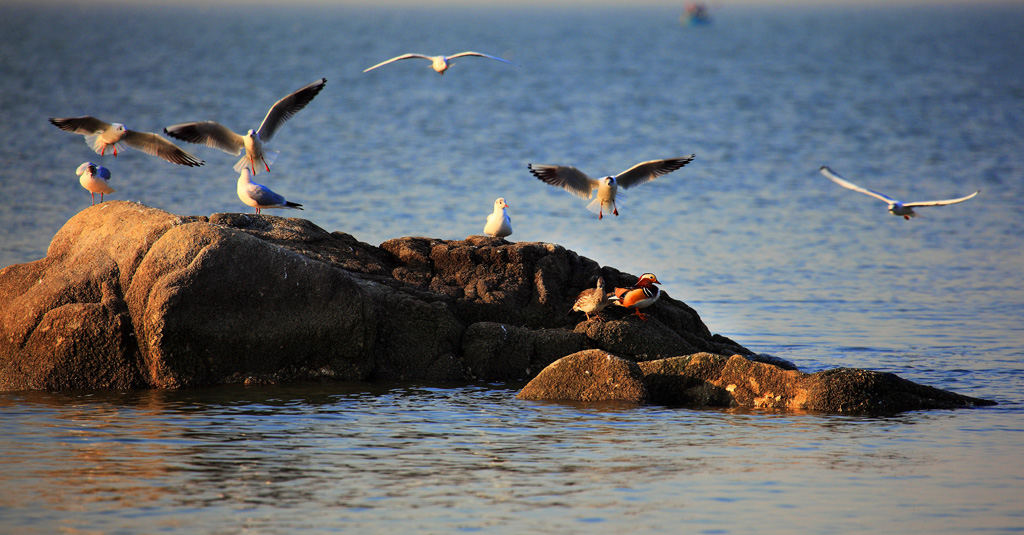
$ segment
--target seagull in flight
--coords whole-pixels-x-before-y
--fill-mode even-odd
[[[187,142],[206,145],[236,156],[245,153],[232,168],[239,173],[244,168],[249,168],[255,175],[263,170],[270,171],[269,165],[275,161],[280,151],[266,149],[263,144],[269,142],[279,128],[289,119],[311,102],[326,84],[326,77],[299,89],[277,101],[270,109],[257,130],[250,129],[245,135],[241,135],[214,121],[182,123],[167,127],[163,130],[167,135]],[[263,162],[263,166],[256,166],[257,161]]]
[[[528,164],[528,168],[532,174],[545,183],[563,188],[567,191],[584,199],[593,199],[586,208],[599,214],[599,219],[603,219],[603,211],[609,209],[614,215],[618,216],[616,195],[619,187],[626,188],[645,183],[683,167],[694,159],[694,154],[685,157],[660,160],[653,160],[639,163],[617,175],[613,175],[598,179],[592,178],[574,167],[542,164]],[[597,196],[593,195],[593,190],[597,190]]]
[[[84,135],[86,143],[98,154],[104,156],[107,150],[112,150],[114,156],[127,147],[132,147],[148,154],[160,157],[172,163],[188,166],[201,166],[204,162],[179,148],[171,142],[154,133],[130,130],[120,123],[109,123],[91,116],[68,118],[49,118],[50,123],[67,132]]]
[[[861,187],[846,180],[837,174],[827,166],[821,166],[820,171],[823,175],[842,187],[874,197],[888,203],[888,211],[894,215],[899,216],[903,216],[906,221],[919,215],[912,209],[916,207],[939,206],[954,204],[966,201],[976,196],[981,191],[979,190],[961,198],[942,200],[905,203],[869,189]]]
[[[238,180],[236,190],[238,196],[243,203],[254,208],[259,215],[261,209],[278,208],[303,209],[301,204],[287,201],[284,197],[274,192],[265,186],[252,181],[251,176],[251,170],[247,167],[243,167]]]
[[[111,174],[107,168],[95,164],[91,162],[84,162],[77,168],[76,173],[80,177],[79,181],[83,188],[91,192],[92,198],[92,204],[95,205],[95,193],[101,193],[101,202],[103,202],[103,194],[110,194],[116,191],[108,185]]]
[[[431,67],[438,73],[442,75],[451,66],[450,61],[457,58],[470,56],[483,57],[511,64],[513,63],[505,59],[477,52],[469,51],[465,51],[449,56],[440,55],[432,56],[411,53],[398,56],[377,64],[364,70],[364,73],[390,63],[402,60],[414,58],[424,59],[431,62]]]

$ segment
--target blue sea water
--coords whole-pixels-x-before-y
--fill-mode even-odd
[[[100,158],[76,136],[52,128],[46,118],[91,115],[149,132],[190,120],[217,120],[240,132],[257,126],[275,99],[324,76],[326,89],[278,132],[271,145],[282,152],[272,172],[258,179],[306,209],[287,213],[374,244],[409,234],[456,239],[479,233],[495,197],[507,198],[516,241],[552,241],[628,273],[656,272],[666,292],[698,309],[709,328],[757,351],[788,358],[807,372],[846,366],[893,372],[911,380],[1000,402],[993,408],[867,416],[522,402],[513,399],[519,384],[314,384],[164,391],[0,393],[0,533],[326,533],[337,532],[658,533],[1018,533],[1024,531],[1024,324],[1024,31],[1024,7],[1010,4],[981,7],[768,8],[720,7],[709,26],[681,27],[673,9],[490,8],[453,10],[344,8],[7,7],[0,21],[0,186],[0,266],[42,258],[55,231],[91,201],[73,173],[81,161],[99,161],[113,172],[114,199],[137,201],[183,215],[250,210],[235,197],[234,157],[206,147],[180,145],[208,162],[198,170],[175,166],[136,151]],[[526,163],[568,164],[595,175],[619,172],[640,161],[694,153],[698,158],[683,169],[627,192],[619,216],[598,221],[581,200],[532,178]],[[883,202],[835,186],[817,172],[827,164],[852,181],[909,201],[982,194],[963,204],[922,210],[911,222],[887,214]],[[500,55],[517,65],[464,57],[442,77],[412,59],[363,74],[365,68],[403,52],[454,53],[464,49]]]

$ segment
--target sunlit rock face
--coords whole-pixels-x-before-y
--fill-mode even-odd
[[[457,241],[415,237],[394,239],[374,247],[342,232],[327,232],[306,220],[247,214],[219,214],[183,217],[135,203],[114,201],[92,206],[69,220],[53,239],[45,259],[0,269],[0,390],[96,388],[164,388],[227,383],[327,379],[521,380],[534,377],[570,354],[576,359],[572,369],[597,366],[581,377],[632,377],[638,385],[603,389],[577,384],[579,400],[625,398],[637,402],[669,402],[839,410],[871,408],[856,392],[892,392],[889,375],[855,370],[805,376],[784,360],[755,355],[726,337],[712,334],[693,309],[664,292],[646,312],[646,321],[621,307],[610,306],[589,321],[571,309],[577,295],[603,277],[608,287],[628,287],[638,279],[551,243],[516,243],[480,235]],[[671,391],[691,392],[690,380],[664,379],[647,368],[687,354],[691,364],[698,353],[734,371],[736,385],[731,391],[722,376],[698,387],[704,393],[692,398]],[[881,408],[929,403],[917,390],[911,397],[891,395]],[[813,385],[806,377],[824,377]]]

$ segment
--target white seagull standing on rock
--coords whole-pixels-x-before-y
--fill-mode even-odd
[[[888,203],[888,211],[894,215],[903,217],[907,220],[918,215],[912,208],[918,207],[937,206],[954,204],[962,202],[972,198],[978,194],[980,190],[964,197],[954,199],[918,202],[905,203],[869,189],[863,188],[844,179],[826,166],[821,166],[820,171],[823,175],[842,187],[874,197]]]
[[[440,55],[432,56],[410,53],[401,55],[390,59],[368,68],[363,71],[364,73],[390,63],[402,60],[415,58],[427,60],[431,62],[431,67],[438,73],[442,75],[451,66],[450,61],[457,58],[470,56],[483,57],[515,65],[510,61],[497,57],[477,52],[470,51],[466,51],[449,56]]]
[[[245,135],[241,135],[214,121],[205,121],[176,124],[165,128],[164,132],[172,137],[191,143],[201,144],[221,150],[229,154],[240,155],[244,149],[245,153],[233,167],[238,172],[247,167],[257,174],[264,168],[269,173],[269,167],[277,158],[279,151],[267,149],[262,144],[270,142],[275,133],[284,123],[307,105],[322,90],[326,83],[326,77],[299,89],[279,100],[271,107],[257,130],[250,129]],[[262,162],[262,166],[255,165],[257,160]]]
[[[87,190],[91,192],[92,200],[92,204],[95,205],[95,193],[100,193],[102,203],[104,194],[110,194],[116,191],[108,185],[111,174],[109,170],[103,166],[99,166],[91,162],[84,162],[77,168],[76,173],[79,177],[80,184]]]
[[[65,131],[85,136],[86,143],[98,154],[102,156],[110,149],[115,157],[119,150],[123,151],[126,147],[131,147],[151,155],[160,157],[172,163],[188,166],[201,166],[204,162],[191,155],[157,134],[130,130],[120,123],[108,123],[91,116],[68,118],[50,118],[49,121],[55,126]]]
[[[494,211],[487,218],[483,233],[494,237],[503,238],[512,234],[511,220],[506,211],[508,206],[503,198],[497,198],[494,203]]]
[[[642,162],[617,175],[607,176],[601,179],[593,179],[575,167],[540,164],[528,164],[528,168],[532,174],[545,183],[563,188],[567,191],[584,199],[592,199],[594,189],[597,193],[586,209],[599,214],[599,219],[603,219],[603,210],[609,210],[618,217],[616,198],[618,187],[627,188],[648,182],[683,167],[694,159],[694,154],[685,157]]]
[[[247,167],[243,167],[237,183],[236,189],[238,196],[244,204],[255,208],[258,215],[261,209],[276,208],[285,209],[283,208],[303,210],[302,205],[297,203],[286,201],[284,197],[276,193],[265,186],[251,181],[251,170]]]

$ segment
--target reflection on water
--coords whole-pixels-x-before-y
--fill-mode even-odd
[[[519,402],[513,385],[304,385],[130,393],[0,394],[0,532],[25,534],[422,532],[956,533],[1024,531],[1021,414],[1024,397],[1024,218],[1020,217],[1024,167],[1020,111],[1024,108],[1024,11],[1016,6],[892,9],[723,9],[707,28],[679,28],[675,9],[565,10],[237,9],[182,7],[54,10],[25,4],[0,16],[1,181],[10,202],[0,203],[0,266],[41,258],[52,235],[90,200],[71,172],[92,154],[80,139],[49,126],[46,117],[90,114],[150,132],[177,122],[212,119],[243,131],[259,121],[270,103],[301,84],[326,76],[329,85],[272,143],[282,153],[266,184],[307,208],[300,214],[328,231],[347,231],[368,244],[414,234],[457,240],[479,232],[496,196],[510,201],[516,241],[549,241],[630,273],[655,272],[667,293],[696,307],[710,329],[753,349],[790,359],[808,372],[845,365],[894,372],[909,379],[1002,403],[983,410],[919,413],[885,417]],[[233,157],[194,145],[207,166],[187,170],[134,151],[105,160],[121,198],[186,215],[244,210],[234,193]],[[575,165],[592,174],[615,172],[641,160],[692,154],[698,158],[684,169],[628,192],[620,216],[598,222],[577,198],[539,183],[526,170],[526,162]],[[856,182],[905,198],[946,198],[982,188],[979,198],[907,222],[887,215],[881,202],[838,188],[816,172],[826,163]],[[362,75],[361,69],[404,51],[455,51],[469,48],[510,57],[520,66],[465,61],[442,77],[414,64]]]
[[[992,489],[980,474],[1011,484],[1024,475],[1007,446],[1021,446],[1020,432],[986,427],[994,411],[970,411],[973,430],[964,433],[963,411],[876,417],[737,410],[699,411],[651,406],[538,403],[514,400],[515,388],[480,385],[442,386],[307,384],[120,393],[5,394],[1,397],[4,469],[3,526],[24,533],[48,533],[63,526],[84,532],[173,530],[232,533],[244,527],[263,533],[314,533],[324,529],[533,532],[562,533],[594,524],[598,530],[668,529],[684,523],[709,532],[786,532],[792,525],[777,513],[798,514],[801,527],[816,532],[838,532],[883,522],[894,531],[955,533],[980,521],[965,499],[1000,514],[984,516],[991,527],[1012,526],[1013,498]],[[942,437],[956,430],[962,438],[952,442]]]

